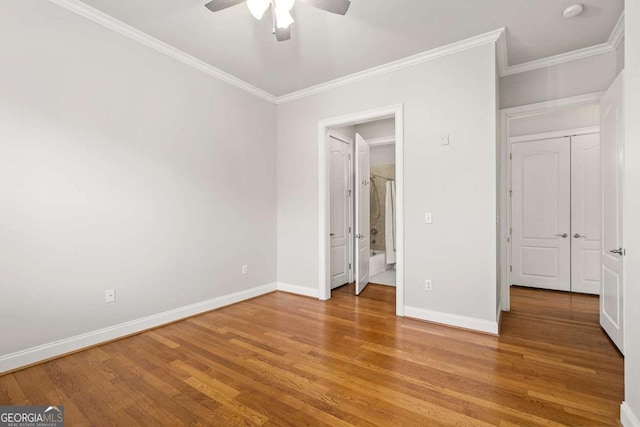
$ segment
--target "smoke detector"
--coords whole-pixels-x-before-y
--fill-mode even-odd
[[[564,18],[573,18],[579,15],[584,11],[584,7],[583,5],[578,3],[570,6],[565,9],[563,13]]]

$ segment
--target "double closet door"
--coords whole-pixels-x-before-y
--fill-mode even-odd
[[[575,136],[518,143],[512,144],[512,177],[511,200],[512,208],[511,283],[515,285],[592,294],[600,294],[601,193],[600,174],[600,134]]]

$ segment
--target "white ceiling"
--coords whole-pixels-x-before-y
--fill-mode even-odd
[[[237,77],[274,95],[279,96],[467,38],[502,27],[507,27],[509,65],[514,65],[606,42],[623,9],[623,0],[580,0],[585,6],[584,14],[569,21],[561,17],[563,9],[576,1],[570,0],[353,0],[347,16],[334,15],[297,2],[292,13],[295,20],[290,41],[277,43],[271,32],[271,23],[266,14],[262,21],[256,21],[243,4],[213,14],[203,6],[209,0],[82,0],[87,4],[120,20],[211,65]]]

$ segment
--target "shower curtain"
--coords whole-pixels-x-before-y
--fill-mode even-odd
[[[395,212],[395,181],[386,181],[385,212],[385,241],[386,263],[389,264],[396,264],[396,247]]]

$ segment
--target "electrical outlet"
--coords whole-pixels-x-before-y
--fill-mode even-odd
[[[425,291],[432,291],[432,281],[430,280],[425,280]]]
[[[115,289],[107,289],[106,291],[106,295],[105,299],[106,303],[110,303],[115,301]]]
[[[248,265],[243,265],[242,268],[242,273],[243,275],[247,275],[248,273]]]

